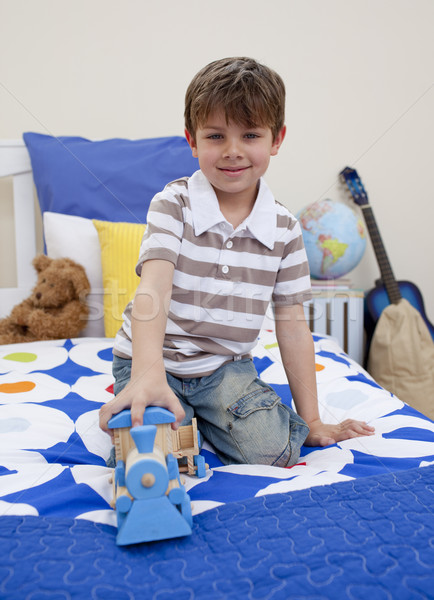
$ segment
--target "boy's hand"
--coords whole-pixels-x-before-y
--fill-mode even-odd
[[[100,408],[99,421],[101,429],[110,434],[112,433],[108,426],[108,422],[112,416],[119,413],[125,409],[131,409],[131,413],[132,427],[143,424],[143,415],[147,406],[157,406],[165,408],[174,414],[176,421],[172,423],[172,429],[176,430],[179,426],[185,416],[185,412],[176,396],[166,382],[160,385],[144,385],[136,380],[131,380],[120,393]]]
[[[328,446],[344,440],[356,437],[374,435],[375,429],[364,422],[349,419],[335,425],[325,424],[319,420],[308,423],[310,431],[304,443],[306,446]]]

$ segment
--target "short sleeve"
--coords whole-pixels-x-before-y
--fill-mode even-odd
[[[274,305],[293,305],[305,302],[312,298],[309,264],[307,258],[300,226],[296,219],[293,216],[288,225],[285,247],[277,275],[272,298]]]
[[[177,181],[173,184],[170,184],[161,192],[154,197],[151,202],[147,217],[147,227],[142,239],[140,248],[139,257],[136,267],[136,272],[140,276],[143,263],[148,260],[155,259],[166,260],[171,262],[176,265],[178,258],[184,230],[182,185],[176,185]]]

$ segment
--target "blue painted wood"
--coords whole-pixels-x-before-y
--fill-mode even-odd
[[[408,281],[399,281],[398,284],[401,296],[407,300],[413,307],[419,311],[427,326],[434,341],[434,327],[429,321],[425,311],[424,302],[421,294],[416,285]],[[372,319],[376,322],[385,308],[391,304],[386,289],[383,285],[378,285],[374,288],[366,295],[366,305]]]
[[[159,407],[151,406],[146,408],[143,418],[143,425],[153,425],[167,423],[171,423],[175,421],[175,416],[169,410]],[[130,409],[125,409],[111,418],[108,423],[108,427],[112,429],[117,428],[131,427],[131,413]]]

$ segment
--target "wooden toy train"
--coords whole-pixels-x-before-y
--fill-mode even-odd
[[[116,456],[116,465],[113,476],[113,505],[117,514],[118,532],[116,540],[117,545],[124,545],[173,538],[192,534],[192,516],[190,499],[181,480],[180,472],[186,472],[190,475],[205,476],[207,466],[203,457],[199,454],[200,438],[195,418],[192,425],[181,427],[176,431],[172,431],[171,424],[176,419],[171,412],[163,408],[149,406],[145,411],[142,426],[131,428],[131,415],[129,410],[125,410],[110,419],[109,426],[113,431]]]

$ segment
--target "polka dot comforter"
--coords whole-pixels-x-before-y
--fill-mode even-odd
[[[369,598],[430,598],[426,589],[433,589],[434,552],[433,548],[434,464],[434,423],[379,386],[362,367],[347,356],[332,337],[314,336],[320,412],[323,421],[331,423],[349,418],[363,419],[376,428],[373,436],[348,440],[325,448],[303,448],[298,464],[288,469],[255,465],[222,465],[206,440],[201,451],[209,467],[204,478],[186,477],[185,486],[191,498],[194,518],[193,536],[122,549],[115,545],[116,520],[111,501],[110,471],[105,465],[111,446],[110,438],[98,428],[98,408],[112,397],[112,339],[85,338],[0,346],[0,540],[3,550],[0,565],[0,598],[66,597],[113,598],[169,598],[175,589],[179,598]],[[274,387],[285,403],[291,404],[291,394],[285,378],[272,324],[266,322],[253,356],[259,375]]]

